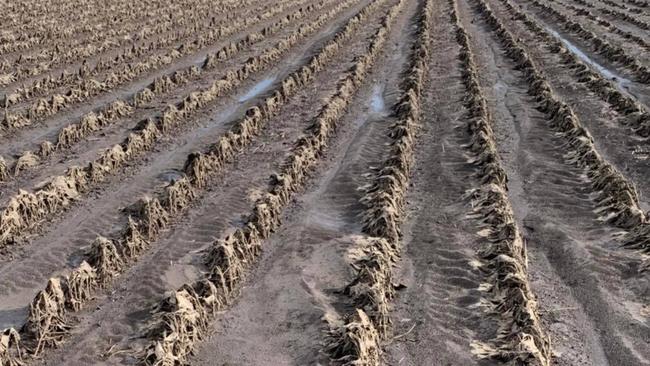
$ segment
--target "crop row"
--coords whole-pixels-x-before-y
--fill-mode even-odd
[[[36,356],[43,348],[57,345],[69,331],[72,325],[68,313],[78,311],[97,289],[106,286],[116,276],[120,274],[150,246],[162,229],[167,228],[173,217],[179,216],[192,201],[196,199],[210,177],[223,170],[226,164],[234,159],[235,154],[251,142],[253,131],[261,129],[265,121],[277,114],[280,107],[287,102],[302,87],[313,80],[315,74],[323,69],[365,19],[382,1],[378,1],[366,7],[330,42],[306,65],[286,79],[281,90],[247,112],[245,117],[206,154],[190,154],[184,169],[187,175],[166,187],[160,197],[141,200],[130,208],[134,216],[129,218],[126,226],[117,239],[107,239],[100,236],[94,242],[85,260],[67,276],[50,279],[45,289],[37,294],[30,306],[30,314],[27,322],[20,332],[10,329],[4,332],[13,336],[7,340],[7,348],[0,350],[0,365],[31,355]],[[337,5],[332,14],[348,7],[358,0],[349,0]]]
[[[9,179],[9,174],[16,176],[24,170],[35,167],[46,159],[55,151],[63,151],[92,134],[108,126],[126,116],[132,115],[138,110],[145,107],[151,101],[164,94],[168,94],[193,80],[199,79],[205,71],[214,70],[218,64],[232,57],[247,48],[271,36],[287,26],[314,12],[322,9],[332,1],[327,0],[303,7],[283,17],[279,20],[257,32],[253,32],[235,42],[230,43],[219,50],[206,56],[200,67],[193,65],[176,71],[171,74],[158,77],[150,84],[134,94],[126,100],[118,100],[98,110],[90,112],[82,116],[78,122],[73,122],[61,129],[54,143],[46,140],[41,143],[38,149],[31,151],[27,151],[20,156],[3,180]],[[0,182],[4,178],[0,176]]]
[[[546,115],[550,121],[550,127],[556,130],[563,140],[568,151],[566,157],[567,163],[572,164],[584,170],[592,190],[597,193],[595,200],[601,220],[620,228],[628,230],[623,239],[623,245],[648,252],[650,240],[650,221],[641,208],[639,202],[639,196],[633,183],[631,182],[604,158],[597,151],[592,137],[582,124],[570,106],[557,97],[546,79],[521,45],[502,24],[489,7],[482,0],[478,0],[481,12],[487,17],[488,23],[494,31],[510,59],[517,64],[517,69],[522,72],[529,86],[528,93],[535,97],[539,104],[538,109]]]
[[[67,39],[73,36],[80,36],[95,29],[104,29],[109,37],[122,24],[130,19],[127,15],[138,15],[133,20],[148,20],[145,24],[158,21],[153,17],[175,11],[181,4],[170,5],[163,2],[159,2],[155,4],[147,4],[146,8],[137,3],[130,3],[114,4],[110,6],[100,6],[101,2],[93,1],[91,6],[87,6],[73,2],[58,5],[48,4],[49,11],[46,16],[31,16],[23,7],[18,14],[12,14],[8,11],[4,13],[8,19],[0,20],[7,27],[0,32],[0,55],[18,51],[24,51],[36,46],[45,44],[49,41]],[[60,24],[75,24],[75,28],[67,27],[61,27]],[[74,7],[74,11],[70,11],[70,7]],[[22,18],[22,23],[17,17]],[[109,12],[112,17],[108,17]]]
[[[622,1],[630,4],[634,6],[633,8],[628,7],[628,6],[621,2],[617,2],[610,0],[598,0],[599,3],[605,4],[612,7],[624,10],[631,13],[638,14],[643,14],[643,9],[639,9],[639,8],[648,6],[648,3],[643,0],[626,0]],[[597,6],[593,3],[586,0],[572,0],[575,2],[583,6],[593,9],[597,9]]]
[[[162,54],[149,54],[153,49],[144,49],[144,54],[133,50],[129,51],[130,57],[136,57],[140,60],[135,64],[126,64],[106,75],[100,80],[90,78],[91,74],[101,69],[96,67],[93,71],[86,70],[87,74],[78,74],[73,86],[67,90],[56,93],[47,98],[40,98],[31,104],[15,111],[5,108],[5,119],[2,124],[8,129],[31,125],[38,121],[62,111],[73,105],[81,103],[99,94],[106,93],[120,86],[137,79],[140,75],[151,72],[170,64],[182,57],[190,55],[229,35],[241,30],[246,29],[295,5],[294,1],[285,1],[274,4],[273,11],[266,13],[264,17],[252,18],[243,16],[238,20],[224,21],[228,28],[222,32],[218,38],[204,39],[200,35],[191,40],[185,41],[181,46],[174,48]],[[6,97],[5,102],[6,107],[22,100],[29,99],[25,97],[28,89],[24,88]],[[57,86],[58,82],[64,80],[66,76],[62,75],[58,80],[49,79],[49,84],[37,83],[39,93],[45,92],[51,87]],[[113,64],[109,70],[120,65]],[[181,37],[182,32],[177,32],[177,37]],[[199,31],[195,29],[191,34],[195,34]]]
[[[0,247],[6,246],[38,225],[45,219],[61,211],[80,199],[82,195],[114,173],[127,162],[133,160],[152,148],[157,141],[185,123],[195,113],[239,86],[253,74],[272,66],[286,53],[300,41],[326,23],[336,13],[328,12],[309,24],[303,25],[272,46],[248,60],[237,71],[231,71],[207,88],[201,88],[186,95],[180,103],[168,106],[160,116],[143,121],[124,141],[101,153],[99,157],[84,167],[72,167],[63,175],[55,177],[34,193],[20,190],[17,195],[11,197],[9,204],[0,214]]]
[[[646,49],[650,49],[650,44],[642,37],[633,32],[626,31],[622,29],[616,25],[594,14],[587,9],[578,7],[570,4],[563,4],[557,1],[553,0],[550,2],[555,2],[574,12],[576,15],[585,17],[594,23],[606,28],[607,32],[617,34],[626,39],[630,40],[640,46]]]
[[[195,2],[196,9],[188,9],[178,5],[153,7],[146,9],[123,6],[121,11],[115,8],[108,23],[96,21],[94,17],[85,17],[77,20],[73,19],[59,19],[52,25],[54,29],[40,30],[36,36],[32,35],[26,42],[15,41],[0,46],[0,55],[20,50],[19,54],[5,56],[4,60],[0,65],[0,71],[6,71],[27,63],[55,61],[59,62],[74,60],[78,55],[87,57],[102,51],[149,37],[178,27],[186,23],[185,14],[195,15],[198,10],[203,7],[208,10],[206,6]],[[143,11],[148,12],[148,18],[143,22],[134,21],[142,16]],[[75,28],[66,27],[61,24],[75,24]],[[29,34],[24,28],[19,35]],[[101,17],[102,11],[94,16]],[[34,48],[29,47],[37,45],[42,47]],[[169,14],[178,15],[170,18]]]
[[[209,3],[205,3],[194,9],[183,9],[178,11],[179,15],[178,19],[171,21],[162,20],[154,24],[152,31],[145,35],[143,42],[134,42],[119,36],[114,39],[101,39],[97,41],[89,40],[89,42],[80,41],[75,44],[67,45],[60,42],[52,42],[55,47],[42,49],[32,53],[22,53],[12,60],[5,59],[0,65],[5,73],[0,78],[0,85],[5,85],[17,82],[30,77],[36,76],[62,66],[89,58],[96,55],[110,55],[111,51],[121,49],[120,53],[126,52],[125,48],[143,47],[163,44],[167,44],[175,38],[164,35],[177,33],[184,34],[198,33],[199,29],[213,25],[210,18],[204,20],[203,16],[213,8]],[[154,39],[150,42],[145,42],[150,38]],[[229,10],[221,7],[222,11]],[[183,26],[180,31],[177,29]]]
[[[451,15],[456,27],[456,38],[461,48],[460,57],[463,80],[467,95],[465,99],[469,117],[467,131],[471,137],[467,147],[473,156],[469,161],[474,167],[481,186],[468,192],[473,208],[471,214],[481,222],[481,234],[489,243],[478,252],[481,262],[480,268],[487,276],[487,283],[481,286],[488,295],[488,312],[496,313],[500,317],[498,330],[494,339],[488,343],[475,342],[472,347],[479,356],[507,361],[519,365],[550,365],[551,359],[550,341],[541,324],[535,296],[528,280],[527,248],[519,229],[508,197],[507,174],[501,163],[497,148],[497,142],[493,129],[493,122],[486,99],[480,85],[479,75],[468,36],[458,17],[455,0],[450,0],[452,11]],[[482,3],[478,6],[487,17],[491,25],[494,21]]]
[[[381,341],[389,338],[391,324],[389,303],[394,296],[393,268],[397,263],[401,250],[401,224],[404,218],[405,197],[409,184],[412,167],[414,163],[414,141],[420,121],[422,88],[426,78],[427,64],[431,42],[431,32],[433,0],[421,1],[414,42],[409,57],[409,64],[402,76],[401,95],[393,110],[398,120],[390,128],[389,135],[392,139],[390,154],[374,174],[361,200],[365,208],[363,214],[363,236],[356,237],[349,255],[356,276],[343,292],[352,298],[355,310],[343,320],[337,319],[330,321],[328,352],[335,361],[347,364],[376,365],[380,363]]]
[[[650,7],[650,3],[644,0],[624,0],[624,2],[631,4],[634,6],[642,8],[645,8]],[[640,11],[643,11],[641,8]]]
[[[614,45],[607,41],[603,40],[594,33],[586,29],[580,24],[574,21],[564,14],[554,8],[550,5],[536,0],[527,0],[541,10],[545,14],[558,21],[565,30],[571,32],[590,44],[595,52],[615,64],[621,65],[631,71],[637,81],[646,84],[650,84],[650,70],[645,66],[641,65],[637,59],[627,53],[620,46]]]
[[[650,30],[650,23],[637,18],[624,12],[621,12],[613,9],[603,8],[597,8],[597,10],[616,19],[622,20],[634,25],[644,30]],[[626,7],[620,4],[626,10],[630,11],[631,9]],[[638,11],[638,13],[642,13],[642,11]],[[611,5],[611,1],[609,4]]]
[[[236,295],[244,276],[261,252],[262,241],[279,227],[283,209],[290,202],[292,195],[301,190],[309,174],[318,163],[318,159],[333,136],[338,122],[345,112],[352,98],[362,83],[384,44],[392,21],[405,1],[399,1],[385,16],[365,53],[357,58],[353,67],[338,84],[336,93],[326,100],[325,104],[303,136],[296,141],[291,153],[282,163],[280,173],[274,174],[267,190],[256,203],[249,217],[244,224],[231,230],[231,234],[215,242],[206,255],[206,263],[210,273],[205,278],[183,286],[161,302],[157,308],[148,336],[152,339],[143,357],[146,365],[162,365],[171,360],[185,360],[195,345],[207,331],[209,321],[216,311],[224,309]],[[352,31],[366,19],[371,9],[367,8],[356,16],[336,41],[337,47],[354,35]],[[372,3],[376,7],[381,1]]]
[[[271,5],[266,5],[258,10],[245,8],[255,1],[246,0],[241,4],[247,11],[230,13],[218,22],[214,19],[199,24],[191,22],[185,27],[168,32],[150,41],[137,42],[132,45],[100,58],[93,64],[86,59],[74,71],[63,70],[58,76],[53,72],[39,78],[34,78],[11,92],[5,95],[4,100],[5,107],[37,96],[41,96],[60,87],[70,85],[78,88],[85,84],[92,83],[102,85],[89,79],[105,74],[106,80],[119,79],[122,73],[130,74],[134,72],[139,73],[149,70],[148,62],[160,62],[160,59],[174,59],[195,49],[204,47],[211,44],[225,36],[235,27],[240,27],[242,23],[253,24],[269,17],[269,12],[277,14],[276,6],[280,8],[289,0],[283,0]],[[14,73],[10,73],[0,76],[0,86],[18,82],[18,76]],[[29,70],[30,75],[40,74],[42,70]],[[198,14],[188,13],[190,17],[198,17]]]
[[[55,99],[72,98],[94,95],[134,79],[137,75],[154,70],[158,67],[168,64],[181,57],[208,46],[240,29],[244,29],[276,14],[286,8],[287,0],[263,7],[253,16],[250,9],[242,13],[237,12],[227,15],[225,19],[217,23],[212,20],[201,25],[193,23],[164,37],[162,36],[148,42],[140,42],[118,52],[114,55],[100,59],[93,65],[85,61],[73,71],[64,70],[58,76],[51,73],[41,78],[37,78],[5,95],[3,103],[5,108],[38,96],[43,96],[57,88],[71,86],[70,90],[53,95],[49,99],[41,99],[35,105],[31,113],[37,113],[39,104],[41,109],[53,104]],[[13,74],[0,75],[0,85],[15,83],[17,76]],[[5,116],[3,125],[11,128],[11,118]],[[246,6],[254,1],[246,0],[239,5]],[[102,81],[92,79],[105,74]],[[189,13],[191,17],[198,17],[198,14]],[[30,74],[39,73],[31,70]]]

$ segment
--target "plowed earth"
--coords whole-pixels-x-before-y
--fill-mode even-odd
[[[650,366],[650,9],[643,0],[318,0],[134,2],[83,0],[49,2],[4,0],[0,24],[0,179],[0,330],[0,366],[43,365],[562,365]]]

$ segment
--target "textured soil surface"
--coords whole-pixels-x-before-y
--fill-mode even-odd
[[[87,0],[56,1],[46,10],[35,0],[19,0],[0,20],[0,93],[6,105],[0,133],[0,329],[7,329],[0,348],[0,366],[37,365],[330,365],[650,365],[650,214],[650,91],[650,3],[640,0],[325,0],[219,1],[214,10],[202,0],[131,2]],[[293,156],[341,90],[341,85],[361,67],[365,68],[334,119],[336,127],[306,169],[305,176],[275,214],[278,220],[260,241],[261,252],[245,259],[231,290],[214,312],[183,313],[166,308],[179,289],[207,278],[221,291],[209,252],[260,215],[259,204],[282,176]],[[382,237],[369,228],[369,193],[395,160],[395,126],[402,123],[409,79],[419,55],[423,65],[417,93],[410,160],[394,211],[400,234],[391,247],[397,258],[381,271],[388,274],[384,297],[373,297],[369,305],[353,295],[352,284],[365,280],[352,253],[361,237]],[[477,162],[472,97],[483,97],[493,154],[504,175],[505,206],[523,244],[517,275],[528,302],[498,296],[512,278],[494,274],[485,249],[494,243],[494,220],[477,215],[476,191],[496,186]],[[607,191],[575,156],[574,142],[544,107],[530,76],[503,36],[507,31],[551,89],[554,99],[567,105],[602,164],[610,165],[620,185],[637,192],[630,205],[637,208],[639,219],[630,225],[611,220],[613,200],[602,200]],[[147,222],[136,209],[143,198],[169,199],[169,188],[180,180],[191,182],[193,197],[168,215],[140,252],[112,268],[107,257],[97,257],[98,236],[119,243],[130,221]],[[162,131],[151,145],[113,164],[105,162],[105,151],[131,140],[147,120],[163,125],[171,105],[182,111],[193,97],[235,74],[238,81],[215,97],[203,101]],[[259,130],[201,184],[189,171],[193,153],[209,151],[257,109],[265,119]],[[67,177],[71,166],[94,171],[100,165],[104,176],[67,195],[58,207],[17,205],[24,194],[40,197],[55,177]],[[72,144],[62,144],[61,131],[117,101],[125,101],[132,109],[100,127],[84,131]],[[331,347],[342,324],[353,325],[356,309],[371,315],[368,337],[343,350]],[[283,92],[284,81],[303,70],[333,42],[325,63],[267,114],[268,101]],[[79,307],[71,306],[69,277],[86,260],[95,274]],[[569,55],[636,108],[624,108],[580,76]],[[53,99],[86,88],[89,82],[105,82],[104,88],[70,99],[59,110],[51,106]],[[194,338],[170,326],[161,332],[165,311],[190,322]],[[61,279],[66,300],[56,310],[54,293],[46,289],[50,278]],[[42,82],[87,66],[91,69],[56,85]],[[383,333],[374,306],[387,305],[388,330]],[[479,88],[470,90],[466,54],[471,56]],[[205,58],[235,45],[235,50],[207,68]],[[626,60],[594,46],[594,39],[617,47]],[[137,65],[164,53],[176,56],[145,68]],[[144,103],[135,103],[133,97],[147,87],[154,94]],[[73,35],[57,35],[63,23],[80,25]],[[199,71],[182,81],[176,73],[193,67]],[[644,245],[626,245],[626,238],[637,233]],[[260,64],[244,74],[236,74],[258,56]],[[23,113],[29,122],[15,125],[9,117]],[[222,25],[230,30],[215,37],[207,33]],[[516,317],[519,305],[536,321]],[[281,50],[268,60],[259,57],[273,49]],[[55,150],[43,154],[42,143],[50,142]],[[354,28],[346,39],[338,40],[347,27]],[[459,29],[463,29],[469,43],[462,45]],[[127,80],[117,78],[127,70],[133,74]],[[46,318],[35,320],[38,305]],[[92,69],[110,60],[112,67]],[[14,328],[21,340],[8,336]],[[174,79],[165,89],[155,87]]]

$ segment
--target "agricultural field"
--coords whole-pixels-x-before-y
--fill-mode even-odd
[[[650,365],[650,4],[647,0],[51,0],[0,0],[0,333],[0,366],[53,365],[231,365],[438,365],[627,366]]]

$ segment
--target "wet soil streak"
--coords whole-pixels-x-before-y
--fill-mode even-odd
[[[562,64],[573,72],[574,77],[611,106],[614,110],[627,117],[627,124],[633,129],[635,133],[643,137],[650,137],[650,115],[648,111],[645,98],[641,98],[629,91],[626,85],[629,81],[615,77],[610,71],[593,60],[566,40],[562,38],[555,31],[546,29],[539,24],[536,20],[526,13],[517,9],[509,0],[500,0],[508,11],[514,15],[514,19],[520,21],[534,34],[542,40],[547,50],[560,56]]]

